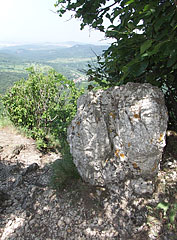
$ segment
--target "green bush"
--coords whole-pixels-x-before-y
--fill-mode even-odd
[[[15,85],[2,97],[2,101],[4,106],[11,121],[13,122],[15,126],[25,128],[37,142],[39,148],[44,148],[48,147],[50,140],[48,139],[57,139],[61,140],[66,140],[67,128],[74,116],[76,112],[77,108],[77,99],[83,92],[82,90],[78,90],[75,85],[73,81],[68,80],[62,75],[51,69],[46,75],[38,71],[35,71],[32,67],[28,69],[29,73],[27,80],[23,79],[15,83]]]

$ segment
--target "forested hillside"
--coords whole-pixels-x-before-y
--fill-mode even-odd
[[[26,68],[30,67],[31,65],[36,66],[40,68],[45,72],[52,68],[59,72],[65,76],[69,79],[79,81],[84,80],[85,75],[84,70],[87,70],[87,66],[89,62],[93,62],[96,60],[96,56],[101,54],[108,46],[104,45],[77,44],[77,43],[70,42],[62,45],[38,44],[22,45],[7,47],[0,48],[0,94],[4,93],[8,87],[13,85],[13,83],[22,78],[27,76]]]

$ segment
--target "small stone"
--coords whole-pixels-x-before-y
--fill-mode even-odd
[[[98,196],[99,197],[100,197],[102,192],[100,190],[96,190],[96,192]]]
[[[9,196],[8,194],[1,190],[0,191],[0,203],[1,205],[4,201],[8,200]]]
[[[21,144],[20,146],[16,146],[13,151],[12,154],[17,155],[21,153],[19,152],[23,149],[25,149],[25,145]]]
[[[102,218],[98,218],[98,225],[102,225],[103,221],[103,219]]]
[[[17,179],[16,180],[13,185],[13,187],[16,187],[20,185],[21,184],[22,184],[23,179],[22,175],[18,175]]]
[[[59,220],[57,224],[58,226],[59,227],[60,227],[65,223],[61,220]]]
[[[66,217],[64,220],[66,224],[70,224],[71,221],[69,217]]]
[[[29,224],[32,225],[35,223],[36,219],[34,218],[31,220],[30,220]]]
[[[0,152],[3,152],[3,146],[0,146]]]
[[[30,165],[23,171],[22,175],[25,175],[30,173],[31,172],[36,171],[39,167],[40,166],[36,163],[34,163]]]

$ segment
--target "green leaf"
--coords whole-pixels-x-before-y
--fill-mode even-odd
[[[140,74],[144,73],[148,65],[148,60],[144,60],[146,61],[140,62],[138,63],[135,69],[134,76],[137,76],[135,77],[142,75]]]
[[[135,25],[133,23],[129,23],[127,24],[129,29],[131,30],[135,29]]]
[[[176,56],[175,54],[171,56],[167,63],[167,67],[171,67],[173,65],[177,62],[177,54]]]
[[[145,5],[145,6],[143,10],[145,12],[151,8],[151,6],[152,5],[149,4]]]
[[[130,1],[126,2],[126,5],[128,5],[136,1],[134,0],[128,0]]]
[[[175,220],[175,218],[177,214],[177,202],[176,205],[175,203],[173,207],[172,205],[172,209],[170,211],[169,218],[171,223],[173,224]]]
[[[148,53],[149,55],[150,56],[158,54],[159,56],[158,52],[162,50],[160,49],[164,47],[162,46],[165,46],[169,41],[170,40],[166,40],[161,42],[160,42],[155,45],[154,43],[153,45],[153,49]]]
[[[152,46],[153,40],[148,40],[146,41],[141,45],[140,50],[141,55],[142,54]]]
[[[123,67],[124,72],[125,76],[128,76],[130,74],[134,76],[135,77],[137,77],[141,75],[146,69],[148,65],[148,60],[140,61],[139,59],[139,61],[136,59],[135,59],[130,62],[130,63]]]
[[[155,24],[154,26],[155,28],[156,33],[161,27],[161,26],[164,22],[162,18],[159,18],[159,19]]]
[[[166,215],[166,213],[169,208],[169,203],[168,203],[162,202],[164,203],[160,203],[157,205],[157,209],[162,209],[164,211],[164,215]]]
[[[175,25],[175,28],[174,26],[173,31],[177,28],[177,25]]]

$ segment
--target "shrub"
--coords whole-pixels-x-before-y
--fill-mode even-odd
[[[73,81],[68,80],[62,75],[51,69],[46,75],[38,71],[35,71],[33,67],[28,69],[29,73],[27,80],[23,79],[15,83],[15,85],[2,97],[2,101],[5,108],[11,121],[13,122],[15,126],[25,128],[31,135],[37,142],[39,148],[44,148],[48,147],[49,143],[52,138],[61,140],[66,139],[67,129],[68,126],[75,114],[77,109],[77,99],[84,91],[77,89]]]

